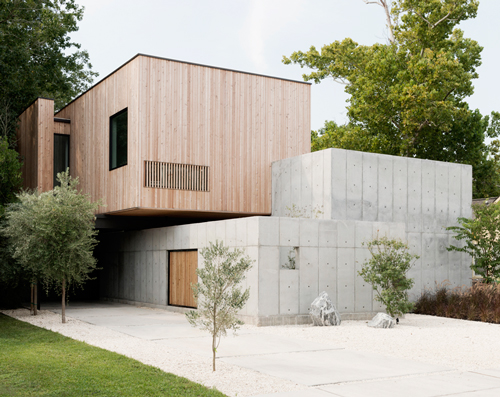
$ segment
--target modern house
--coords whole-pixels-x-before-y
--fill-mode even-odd
[[[452,237],[444,228],[455,223],[458,216],[470,216],[472,174],[469,166],[332,149],[310,154],[310,87],[307,83],[148,56],[139,54],[54,114],[53,100],[39,98],[20,116],[19,151],[25,159],[23,170],[25,187],[51,190],[55,174],[69,166],[71,175],[79,177],[81,190],[96,200],[103,198],[106,205],[98,209],[97,227],[103,231],[97,253],[103,271],[98,275],[101,298],[169,308],[195,307],[189,284],[196,281],[195,269],[203,264],[198,250],[217,238],[232,247],[241,247],[256,261],[245,282],[250,288],[250,299],[240,314],[244,319],[259,324],[277,324],[307,321],[310,302],[325,289],[345,316],[363,318],[380,309],[369,286],[356,274],[369,251],[361,244],[379,233],[408,240],[421,258],[410,274],[416,279],[414,294],[448,279],[455,285],[470,284],[469,257],[445,251]]]

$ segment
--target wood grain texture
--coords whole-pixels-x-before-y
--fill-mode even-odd
[[[169,253],[169,305],[191,307],[196,308],[196,302],[192,291],[191,284],[197,283],[197,277],[196,273],[198,256],[198,251],[174,251]]]
[[[70,135],[71,129],[71,124],[69,123],[55,121],[54,124],[54,133],[57,134]]]
[[[178,210],[265,214],[271,214],[271,162],[310,152],[310,85],[291,81],[140,55],[122,67],[59,112],[56,116],[71,119],[70,168],[71,174],[80,178],[81,188],[95,200],[103,198],[107,206],[99,209],[100,213],[115,212],[131,208],[155,208],[165,210]],[[210,192],[149,188],[145,187],[145,161],[207,166],[210,170]],[[109,117],[124,108],[128,108],[128,165],[109,172]]]
[[[41,192],[53,189],[53,154],[54,114],[54,104],[53,100],[43,98],[39,98],[20,115],[17,133],[18,143],[18,149],[23,161],[22,169],[23,179],[23,188],[30,189],[37,189]]]

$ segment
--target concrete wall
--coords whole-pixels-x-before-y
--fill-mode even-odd
[[[227,246],[242,248],[255,262],[242,287],[250,289],[250,298],[240,314],[245,321],[265,325],[309,322],[308,312],[311,303],[322,290],[327,291],[344,318],[367,318],[383,308],[374,300],[373,290],[356,274],[370,254],[363,244],[378,235],[407,240],[419,259],[408,274],[416,281],[409,297],[416,300],[425,289],[433,289],[437,283],[449,282],[452,286],[471,285],[470,260],[468,256],[445,250],[450,243],[457,244],[445,227],[456,224],[457,217],[471,217],[472,173],[470,166],[341,150],[330,149],[273,163],[273,216],[236,219],[104,235],[97,254],[102,268],[100,296],[128,302],[168,307],[168,250],[201,249],[211,241],[222,240]],[[285,269],[290,254],[295,255],[295,269]],[[198,265],[204,264],[198,251]]]
[[[452,286],[471,285],[470,257],[454,252],[448,252],[445,247],[457,243],[445,228],[456,224],[457,217],[471,217],[472,187],[472,166],[336,149],[329,149],[276,162],[272,164],[273,180],[273,216],[289,216],[291,212],[302,212],[304,216],[313,218],[377,222],[401,222],[405,224],[406,238],[413,249],[421,258],[408,274],[417,281],[411,293],[418,296],[423,288],[434,288],[435,284],[449,281]]]
[[[378,233],[397,238],[405,238],[405,225],[400,223],[324,220],[298,219],[283,217],[254,217],[247,218],[103,235],[97,255],[101,268],[101,297],[162,307],[167,307],[168,285],[168,250],[203,248],[211,241],[222,240],[230,247],[241,248],[255,261],[243,284],[244,288],[250,288],[250,298],[240,314],[245,321],[263,325],[309,322],[308,312],[311,304],[321,291],[327,291],[336,306],[345,318],[367,318],[382,309],[379,303],[374,301],[372,289],[357,274],[369,253],[362,243]],[[285,269],[290,250],[296,252],[295,269]],[[204,264],[199,252],[199,267]]]

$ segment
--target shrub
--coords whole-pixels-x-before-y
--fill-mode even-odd
[[[500,277],[500,204],[480,204],[478,205],[473,205],[474,216],[472,219],[464,218],[458,218],[459,226],[448,227],[447,230],[452,230],[455,234],[454,238],[458,241],[463,240],[465,245],[463,247],[451,245],[447,251],[455,251],[464,252],[470,255],[474,260],[471,267],[476,273],[482,276],[486,283],[496,282]]]
[[[478,283],[469,288],[461,287],[450,290],[447,285],[439,285],[434,292],[428,291],[424,292],[416,303],[414,312],[418,314],[436,315],[441,316],[460,319],[495,323],[500,324],[500,284],[495,284]]]
[[[370,252],[372,257],[363,264],[362,270],[358,273],[366,282],[370,283],[377,294],[375,299],[386,306],[386,311],[392,316],[401,315],[411,310],[414,305],[409,301],[407,291],[413,286],[414,281],[406,276],[408,271],[418,256],[410,253],[408,245],[400,240],[389,240],[387,237],[377,238],[366,243]]]

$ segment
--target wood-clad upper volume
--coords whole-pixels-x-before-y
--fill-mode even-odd
[[[95,200],[103,198],[106,206],[99,209],[100,213],[132,215],[186,211],[241,214],[271,214],[271,162],[310,152],[310,84],[248,73],[142,55],[138,55],[69,104],[55,115],[59,119],[70,120],[70,124],[58,125],[58,133],[70,132],[70,173],[80,178],[80,188]],[[127,108],[127,165],[110,170],[110,117]],[[167,168],[158,164],[182,165],[178,168],[180,181],[186,188],[181,189],[147,172],[166,172]],[[200,188],[203,176],[200,172],[207,172],[209,189]]]

